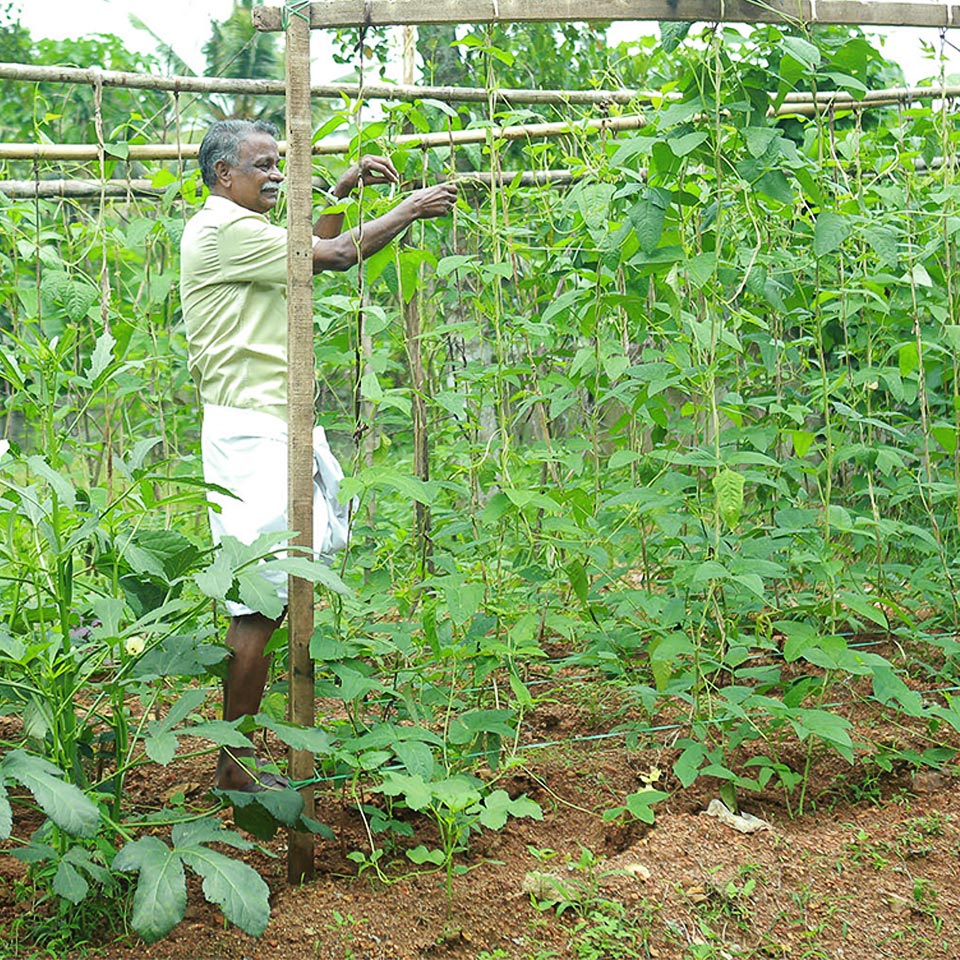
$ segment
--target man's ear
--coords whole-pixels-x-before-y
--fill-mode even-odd
[[[214,165],[214,171],[216,175],[217,181],[225,186],[229,186],[231,178],[230,175],[230,168],[225,160],[217,160]]]

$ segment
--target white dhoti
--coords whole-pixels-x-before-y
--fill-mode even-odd
[[[255,410],[213,405],[204,405],[201,445],[205,481],[232,491],[236,498],[210,491],[208,498],[219,510],[210,509],[211,534],[216,544],[227,534],[246,544],[254,542],[260,534],[288,530],[287,499],[288,472],[287,453],[288,424],[278,416]],[[348,506],[339,503],[338,496],[343,473],[327,442],[323,427],[315,426],[313,432],[314,467],[313,546],[316,554],[329,555],[345,547],[348,539]],[[264,578],[276,584],[278,598],[287,601],[287,575],[280,571],[263,570]],[[241,603],[226,600],[226,609],[232,617],[256,612]]]

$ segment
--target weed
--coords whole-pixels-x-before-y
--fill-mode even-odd
[[[596,903],[587,914],[576,922],[570,938],[570,949],[576,960],[630,960],[649,957],[647,947],[650,931],[649,918],[645,916],[637,917],[630,916],[622,904],[609,900]]]

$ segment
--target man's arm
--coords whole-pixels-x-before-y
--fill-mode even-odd
[[[455,183],[447,182],[416,191],[387,213],[356,228],[331,238],[321,237],[313,246],[313,272],[317,273],[324,270],[344,271],[357,263],[361,256],[365,258],[379,251],[415,221],[443,216],[451,211],[456,202],[457,190]]]
[[[314,226],[313,233],[319,240],[313,247],[313,272],[317,273],[323,270],[345,270],[357,263],[360,256],[367,257],[379,251],[416,220],[443,216],[451,210],[456,202],[457,188],[453,183],[446,183],[416,191],[387,213],[348,232],[343,233],[343,214],[321,214]],[[399,181],[398,173],[388,158],[371,155],[366,155],[343,174],[332,191],[335,197],[346,198],[361,181],[366,185],[393,184]]]

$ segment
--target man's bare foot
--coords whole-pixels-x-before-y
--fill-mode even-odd
[[[216,775],[216,785],[218,789],[226,791],[259,792],[269,789],[284,789],[290,786],[287,778],[275,770],[263,769],[272,765],[258,759],[251,750],[236,749],[229,751],[222,751],[218,760]]]

